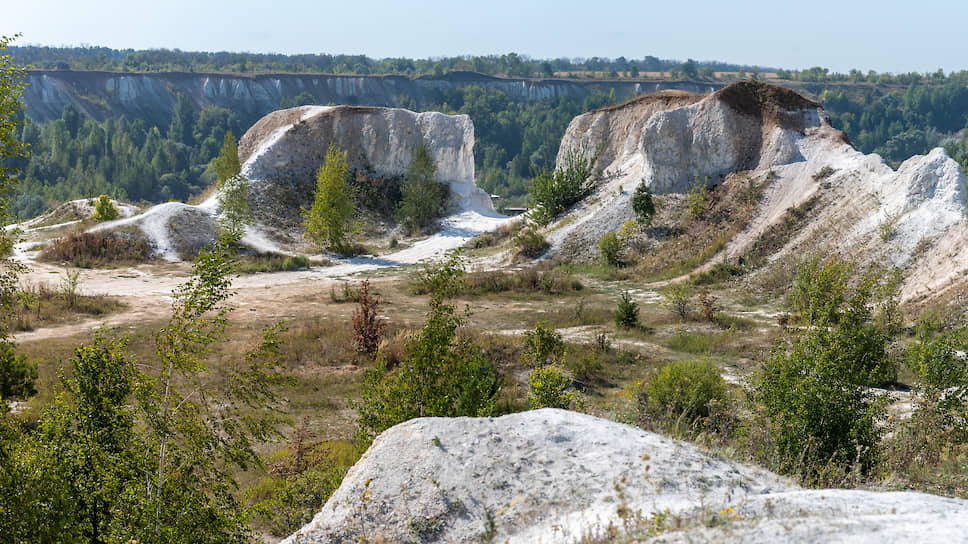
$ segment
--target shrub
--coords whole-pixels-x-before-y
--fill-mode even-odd
[[[906,365],[918,378],[915,389],[916,397],[916,410],[920,419],[936,421],[938,429],[944,436],[935,436],[936,440],[944,438],[954,442],[961,442],[968,438],[968,415],[964,409],[968,400],[968,368],[965,364],[965,353],[968,348],[968,330],[964,329],[935,333],[928,323],[922,322],[918,327],[916,341],[907,350]]]
[[[528,258],[533,259],[541,256],[550,246],[548,242],[538,231],[534,225],[528,225],[520,230],[513,238],[513,243],[517,250],[518,255]]]
[[[638,186],[635,191],[632,200],[632,207],[638,218],[644,225],[650,225],[656,211],[654,200],[650,189],[647,184],[643,181]]]
[[[684,283],[678,283],[670,286],[667,290],[665,304],[680,320],[688,320],[691,314],[691,289]]]
[[[828,165],[823,167],[816,173],[812,176],[815,181],[820,181],[825,179],[829,177],[834,174],[836,170]]]
[[[574,403],[580,408],[582,404],[582,398],[580,393],[572,388],[572,380],[568,378],[565,372],[555,363],[550,365],[534,368],[529,375],[528,405],[531,409],[550,408],[568,409]]]
[[[354,312],[352,318],[354,335],[353,340],[357,351],[369,355],[375,354],[379,346],[381,336],[386,327],[385,320],[378,316],[379,298],[370,294],[370,286],[369,277],[361,282],[358,294],[358,307]]]
[[[25,399],[36,394],[35,383],[38,376],[38,367],[36,363],[28,361],[26,357],[15,353],[15,346],[11,341],[0,341],[0,402],[11,397]]]
[[[613,232],[609,232],[600,239],[598,245],[600,254],[605,263],[611,266],[619,267],[623,265],[622,254],[623,246],[618,236]]]
[[[113,204],[109,196],[103,194],[99,196],[94,205],[95,209],[93,219],[98,222],[110,221],[118,218],[119,213],[117,209]]]
[[[697,174],[694,182],[686,196],[686,206],[690,217],[695,218],[700,216],[706,209],[708,202],[708,186],[709,180],[708,176],[701,180]]]
[[[540,321],[535,324],[534,330],[524,332],[525,342],[521,357],[521,361],[523,365],[534,368],[544,366],[561,360],[564,355],[564,344],[561,334]]]
[[[640,406],[646,411],[643,415],[649,419],[688,423],[690,426],[703,425],[711,414],[710,407],[711,403],[728,403],[726,384],[717,367],[708,361],[699,359],[672,362],[666,365],[656,374],[644,384],[640,398]]]
[[[484,356],[480,348],[465,337],[458,336],[457,331],[464,321],[454,305],[445,300],[460,291],[465,269],[458,253],[452,254],[446,261],[436,266],[434,273],[425,278],[426,285],[431,286],[429,308],[424,326],[407,344],[405,357],[396,372],[391,372],[382,364],[364,374],[360,402],[355,405],[359,417],[360,437],[367,444],[377,434],[392,426],[416,417],[488,416],[494,414],[500,389],[500,378],[493,366]]]
[[[615,315],[615,322],[617,326],[625,328],[634,328],[639,324],[638,311],[639,311],[638,304],[634,302],[629,292],[627,290],[622,293]]]
[[[151,243],[143,237],[122,233],[86,232],[71,232],[44,248],[40,256],[41,260],[51,262],[65,262],[75,266],[86,268],[97,266],[105,266],[117,264],[146,262],[151,259],[153,249]]]
[[[564,167],[553,170],[543,169],[533,174],[528,190],[532,208],[531,217],[540,224],[547,224],[571,206],[592,194],[598,186],[599,178],[594,171],[594,165],[597,160],[597,153],[589,154],[585,146],[566,152]]]
[[[867,386],[894,380],[897,372],[886,350],[890,337],[887,330],[876,326],[873,314],[874,298],[879,274],[869,271],[857,277],[851,264],[832,261],[805,260],[797,274],[801,285],[798,297],[803,312],[808,318],[808,326],[790,339],[780,339],[763,365],[755,384],[754,399],[763,406],[768,417],[777,469],[786,472],[799,473],[808,479],[814,479],[830,469],[845,470],[855,467],[866,473],[876,462],[881,429],[876,422],[885,415],[884,400],[877,398]],[[816,274],[814,283],[800,277],[808,271]]]

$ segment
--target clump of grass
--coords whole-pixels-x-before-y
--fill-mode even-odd
[[[836,170],[828,165],[823,167],[816,173],[812,176],[815,181],[820,181],[828,178],[836,172]]]
[[[105,267],[143,263],[151,260],[153,251],[151,243],[143,237],[131,233],[117,232],[72,232],[56,240],[43,249],[40,255],[40,260],[50,262],[63,262],[81,268]]]
[[[23,285],[17,293],[17,298],[11,309],[13,328],[19,331],[27,331],[72,320],[82,316],[102,316],[125,309],[125,305],[116,299],[103,295],[86,295],[79,293],[76,287],[71,291],[55,288],[45,283]]]
[[[236,272],[243,274],[264,273],[268,272],[289,271],[311,268],[313,266],[326,266],[330,261],[314,260],[310,260],[306,255],[299,255],[291,256],[274,253],[258,253],[251,255],[244,255],[239,257]]]

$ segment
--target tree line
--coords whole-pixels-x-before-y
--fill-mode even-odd
[[[646,56],[637,59],[597,57],[577,58],[534,59],[514,52],[500,55],[443,57],[437,58],[413,59],[403,57],[376,59],[363,55],[321,54],[276,54],[225,52],[187,52],[176,49],[120,50],[103,47],[71,47],[21,46],[7,48],[17,63],[41,69],[127,71],[148,72],[232,72],[237,73],[270,72],[352,74],[393,74],[409,76],[440,75],[452,71],[473,71],[484,74],[523,77],[550,77],[558,73],[623,73],[660,72],[681,68],[683,61]],[[699,67],[718,72],[735,72],[754,67],[715,61],[690,61]]]

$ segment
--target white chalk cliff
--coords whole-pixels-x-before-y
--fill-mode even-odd
[[[579,541],[584,534],[603,534],[607,526],[622,527],[622,515],[668,514],[682,518],[679,530],[662,535],[662,541],[681,542],[881,542],[950,542],[968,534],[968,501],[911,493],[887,493],[847,490],[807,490],[765,470],[725,460],[706,453],[692,445],[626,425],[564,410],[545,409],[492,418],[422,418],[398,425],[380,435],[311,522],[285,540],[284,544],[372,541],[397,542],[454,542],[565,543]]]
[[[786,211],[819,197],[809,222],[770,260],[811,251],[837,253],[866,262],[882,261],[907,270],[901,297],[908,300],[937,295],[950,287],[959,286],[968,267],[968,230],[965,225],[965,177],[958,164],[938,148],[924,156],[914,156],[894,171],[878,155],[865,155],[854,149],[843,133],[832,128],[821,106],[781,87],[751,81],[738,83],[707,95],[665,91],[578,116],[570,123],[559,152],[559,166],[569,152],[583,147],[587,152],[600,151],[598,165],[607,179],[596,195],[579,205],[547,236],[557,250],[575,245],[593,248],[604,232],[617,231],[625,220],[632,219],[631,197],[638,184],[645,183],[657,194],[688,192],[697,176],[714,185],[732,173],[745,172],[758,181],[769,178],[751,222],[713,261],[741,258],[768,229],[782,220]]]

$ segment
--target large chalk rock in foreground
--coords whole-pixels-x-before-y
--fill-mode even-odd
[[[743,540],[766,541],[866,540],[866,536],[892,531],[908,536],[926,536],[919,531],[937,530],[939,543],[947,535],[968,529],[968,502],[912,493],[802,490],[788,480],[764,470],[716,458],[691,445],[632,427],[574,412],[546,409],[493,418],[424,418],[398,425],[379,436],[312,522],[286,540],[286,544],[369,541],[406,541],[473,542],[489,536],[494,542],[574,542],[584,534],[595,534],[611,524],[621,527],[621,513],[649,515],[666,512],[683,518],[682,533],[671,537],[683,541],[721,541],[728,534],[741,534]],[[706,529],[702,521],[716,517],[729,523],[717,529]]]

